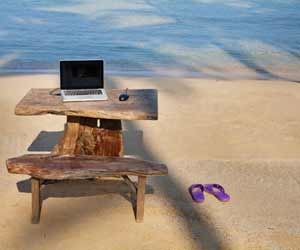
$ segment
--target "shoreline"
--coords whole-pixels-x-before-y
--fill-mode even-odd
[[[228,73],[222,72],[218,74],[212,73],[213,74],[208,74],[196,72],[179,73],[173,72],[169,73],[160,73],[148,71],[130,72],[105,71],[105,78],[110,77],[123,77],[130,78],[128,77],[139,78],[179,78],[210,80],[238,81],[249,80],[258,81],[262,80],[271,81],[282,81],[295,82],[300,83],[300,74],[287,74],[287,76],[274,75],[270,75],[270,73],[262,73],[256,74],[255,72],[243,73],[242,74],[238,73]],[[60,70],[28,70],[8,71],[6,70],[1,72],[0,68],[0,77],[13,76],[19,76],[42,75],[58,75]]]

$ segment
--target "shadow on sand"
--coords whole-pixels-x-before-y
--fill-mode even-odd
[[[162,191],[163,195],[168,201],[171,206],[175,209],[178,216],[184,219],[184,225],[190,237],[197,249],[224,249],[228,245],[219,234],[213,224],[209,222],[209,215],[202,211],[200,211],[187,195],[187,187],[182,187],[170,173],[167,177],[157,177],[153,178],[153,184]],[[46,185],[42,193],[43,200],[52,197],[77,197],[97,195],[112,193],[118,193],[127,200],[131,200],[128,196],[128,189],[122,182],[114,182],[108,181],[100,185],[92,181],[86,181],[72,182],[69,181]],[[125,123],[127,131],[124,132],[125,154],[131,154],[136,155],[144,159],[161,162],[161,159],[153,154],[143,143],[143,133],[134,122],[127,121]],[[29,147],[28,151],[50,151],[57,142],[62,134],[62,132],[51,132],[41,131],[37,137]],[[47,228],[48,234],[58,234],[75,223],[74,218],[71,218],[73,209],[69,211],[70,219],[62,220],[57,221],[51,228]],[[99,206],[101,207],[101,202],[91,203],[83,214],[81,214],[81,219],[86,218],[90,218],[99,213]],[[30,183],[28,179],[19,182],[17,185],[20,192],[30,192]],[[114,80],[109,80],[108,84],[113,88],[118,88],[118,84]],[[29,239],[31,235],[26,236],[27,231],[29,235],[31,230],[25,229],[21,231],[26,235],[21,236],[25,239]],[[147,186],[147,193],[154,193],[155,191],[151,186]],[[56,208],[52,213],[60,213],[60,208]],[[33,244],[27,241],[26,245],[29,247]],[[43,222],[41,217],[40,227]],[[28,227],[31,226],[28,220]],[[168,166],[170,170],[173,166]],[[81,205],[85,207],[86,203]]]
[[[187,199],[187,187],[183,188],[173,176],[169,173],[167,177],[161,177],[153,178],[155,184],[162,190],[164,195],[168,200],[173,208],[176,208],[176,212],[179,216],[184,218],[187,231],[189,232],[191,240],[192,238],[199,249],[222,249],[229,245],[221,237],[212,224],[208,223],[209,219],[209,215],[203,212],[199,212],[194,203],[189,199]],[[162,162],[162,160],[148,149],[142,141],[138,147],[132,148],[128,151],[144,159],[147,159],[153,161]],[[127,121],[124,123],[128,133],[135,133],[135,131],[140,131],[135,122]],[[119,87],[118,83],[111,79],[110,78],[108,85],[113,88],[117,88]],[[188,91],[192,91],[186,86],[181,86]],[[172,93],[175,99],[176,97],[176,93]],[[170,170],[173,167],[168,165]]]
[[[135,208],[135,204],[129,188],[125,182],[121,180],[99,179],[92,179],[90,180],[83,180],[51,181],[47,181],[47,184],[42,186],[41,193],[42,202],[49,198],[80,197],[85,197],[101,195],[112,194],[118,194],[128,201],[132,204],[133,209]],[[26,193],[31,193],[31,183],[30,178],[17,182],[17,187],[19,192]],[[146,185],[146,194],[153,194],[154,191],[151,185]]]

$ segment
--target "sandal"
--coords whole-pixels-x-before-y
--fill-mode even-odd
[[[204,191],[213,195],[219,200],[223,202],[229,201],[230,200],[230,196],[227,194],[222,186],[218,184],[204,184],[203,187],[204,187]]]
[[[195,202],[203,202],[204,200],[204,188],[202,184],[194,184],[189,187],[189,191],[192,198]]]

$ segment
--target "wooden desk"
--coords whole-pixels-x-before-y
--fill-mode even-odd
[[[124,90],[107,90],[108,100],[104,101],[82,102],[62,102],[57,89],[31,89],[20,102],[16,107],[15,114],[28,116],[48,114],[61,115],[67,116],[67,122],[65,127],[64,134],[57,145],[53,149],[50,155],[41,155],[37,154],[31,155],[26,155],[9,159],[6,162],[9,173],[26,174],[32,176],[31,180],[32,194],[32,223],[38,223],[40,219],[41,204],[42,202],[40,193],[41,185],[47,183],[48,179],[60,180],[65,179],[83,179],[94,178],[108,175],[113,176],[122,177],[132,190],[136,197],[136,201],[134,205],[136,209],[136,221],[139,222],[143,221],[146,177],[152,175],[167,175],[167,168],[165,165],[136,159],[129,160],[118,156],[123,156],[123,148],[122,125],[121,120],[157,120],[157,91],[152,89],[144,90],[128,90],[129,98],[127,101],[121,102],[117,99]],[[138,184],[132,182],[128,175],[134,175],[138,177]]]
[[[124,90],[107,90],[108,100],[104,101],[80,102],[62,102],[57,89],[31,89],[20,102],[16,107],[15,112],[16,115],[28,115],[26,116],[47,114],[62,115],[67,115],[67,122],[63,136],[58,144],[54,148],[52,152],[56,154],[81,155],[116,156],[123,156],[123,148],[122,127],[121,120],[158,120],[157,90],[151,89],[144,89],[128,90],[129,98],[127,101],[121,102],[117,99]]]

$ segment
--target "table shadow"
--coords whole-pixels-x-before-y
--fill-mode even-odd
[[[39,133],[27,149],[27,151],[32,152],[51,152],[55,145],[58,143],[60,139],[63,135],[64,131],[40,131]],[[141,130],[129,131],[124,130],[126,131],[122,131],[123,135],[124,149],[124,155],[134,155],[137,151],[140,146],[143,142],[143,131]]]
[[[27,149],[30,152],[45,152],[52,151],[52,150],[54,147],[59,141],[59,140],[63,135],[64,131],[40,131],[39,133]]]

